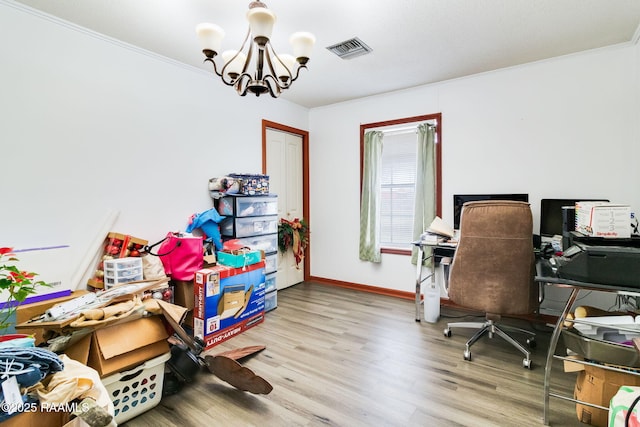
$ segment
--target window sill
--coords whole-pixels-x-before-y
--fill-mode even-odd
[[[389,254],[402,255],[406,255],[411,256],[412,252],[410,249],[387,248],[386,248],[381,248],[381,253]]]

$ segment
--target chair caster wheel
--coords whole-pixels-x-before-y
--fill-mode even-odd
[[[530,338],[526,340],[526,343],[529,348],[536,348],[537,344],[535,338]]]
[[[471,352],[469,350],[465,350],[463,354],[464,360],[469,361],[473,360],[472,359]]]
[[[450,329],[448,328],[447,327],[444,331],[444,336],[448,338],[450,338],[452,335],[452,333]]]
[[[523,367],[530,370],[532,369],[532,363],[530,359],[526,359],[526,357],[523,361]]]

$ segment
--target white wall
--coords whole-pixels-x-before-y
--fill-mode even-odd
[[[109,215],[118,216],[111,230],[155,241],[171,230],[184,230],[190,215],[213,207],[207,188],[208,178],[234,172],[261,173],[261,120],[266,119],[303,129],[308,129],[308,110],[286,101],[254,96],[241,98],[210,73],[188,68],[53,19],[25,7],[0,1],[0,151],[2,204],[0,210],[0,246],[12,246],[19,249],[70,244],[69,269],[75,269],[101,232]],[[193,55],[202,56],[195,39]]]
[[[312,223],[311,274],[317,277],[412,292],[415,288],[415,271],[407,256],[384,255],[380,265],[358,260],[359,226],[359,124],[441,112],[443,126],[443,218],[452,223],[452,196],[456,193],[529,193],[537,231],[539,224],[540,198],[606,197],[616,202],[631,204],[636,211],[640,211],[640,193],[632,185],[640,181],[637,166],[639,129],[638,46],[620,45],[614,47],[498,71],[456,80],[314,109],[310,113],[310,184]]]
[[[359,199],[359,124],[438,112],[443,113],[443,218],[451,221],[453,193],[494,192],[529,192],[537,224],[540,198],[602,196],[640,208],[640,194],[630,186],[639,181],[635,161],[639,158],[640,52],[638,46],[621,46],[315,109],[310,111],[281,99],[239,97],[211,75],[115,42],[10,2],[0,1],[0,130],[2,204],[0,210],[0,245],[22,248],[69,244],[68,268],[75,270],[111,215],[118,215],[112,230],[156,241],[170,230],[183,229],[189,216],[213,206],[207,191],[207,179],[234,171],[255,172],[261,169],[261,118],[310,131],[311,271],[313,276],[413,292],[414,271],[406,256],[384,255],[380,266],[358,261]]]

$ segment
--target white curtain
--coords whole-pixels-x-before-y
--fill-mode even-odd
[[[435,217],[436,211],[435,195],[436,191],[435,136],[435,126],[425,123],[418,125],[417,158],[417,168],[415,194],[414,221],[413,230],[413,241],[419,240],[420,236],[432,222]],[[417,248],[413,247],[412,254],[412,263],[417,264]]]
[[[380,202],[382,159],[383,141],[383,133],[380,131],[370,131],[365,133],[364,138],[364,149],[362,194],[360,218],[360,229],[359,258],[364,261],[376,262],[377,263],[381,262],[380,239],[380,229],[379,225],[380,215]]]

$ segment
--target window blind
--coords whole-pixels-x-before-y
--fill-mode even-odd
[[[415,132],[385,135],[382,162],[381,189],[381,229],[380,242],[383,247],[390,247],[407,248],[411,243],[413,239],[412,235],[414,211],[416,171],[416,153],[417,137]]]

